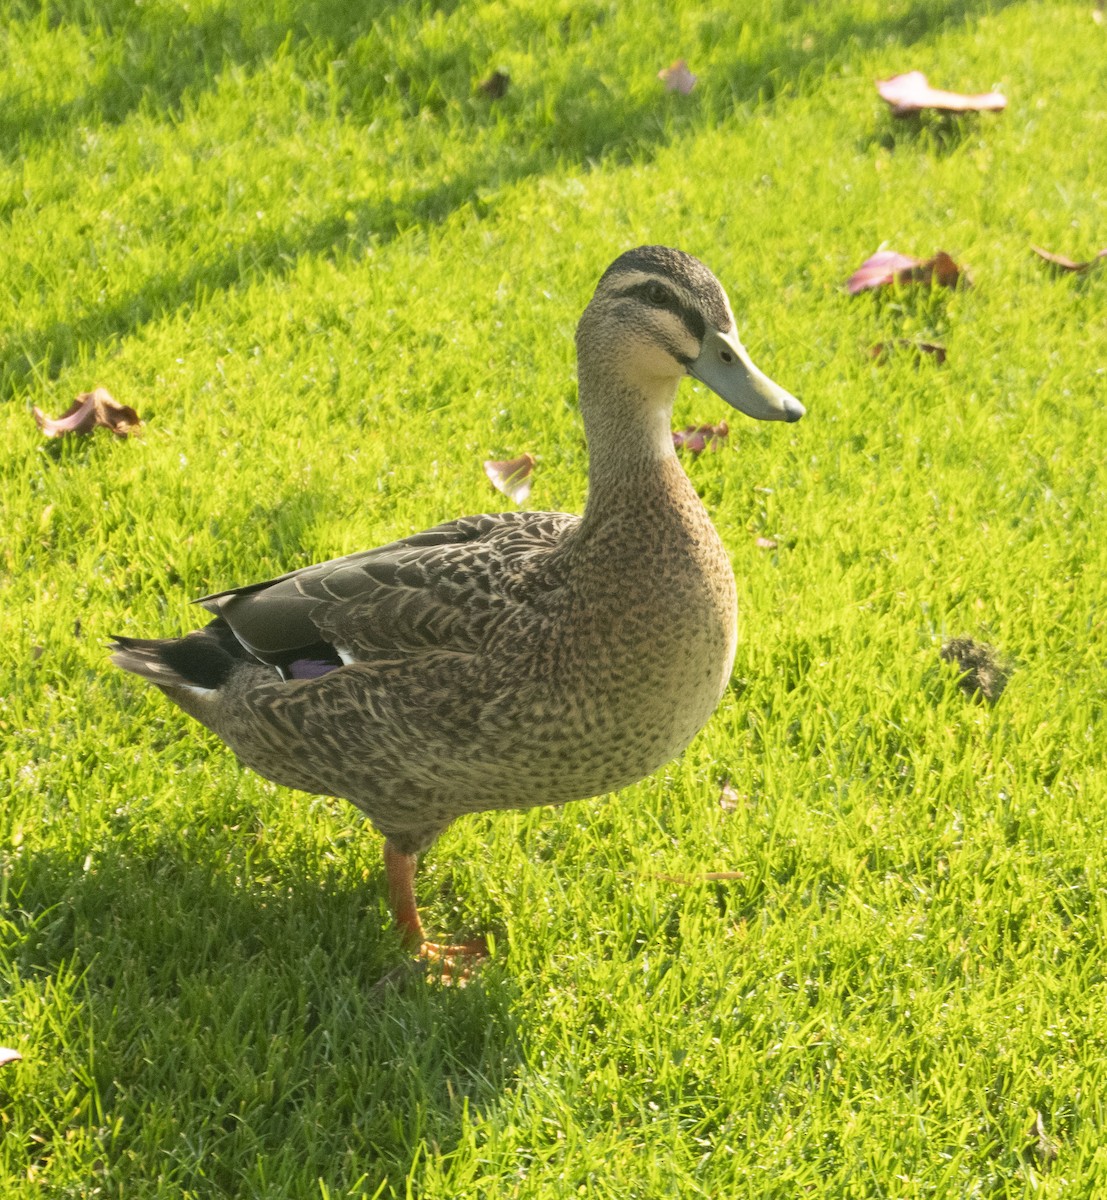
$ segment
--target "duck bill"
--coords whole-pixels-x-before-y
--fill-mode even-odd
[[[731,406],[750,417],[761,420],[780,420],[793,422],[804,416],[805,408],[798,400],[757,368],[732,330],[725,332],[708,330],[699,355],[687,368],[688,373],[709,387]]]

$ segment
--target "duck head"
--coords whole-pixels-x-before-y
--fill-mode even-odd
[[[740,341],[727,295],[713,273],[701,261],[679,250],[661,246],[644,246],[625,252],[606,269],[577,327],[577,348],[582,378],[596,374],[616,379],[639,395],[654,398],[670,410],[680,378],[688,374],[700,380],[730,405],[752,419],[796,421],[806,412],[802,403],[763,373],[753,362]]]

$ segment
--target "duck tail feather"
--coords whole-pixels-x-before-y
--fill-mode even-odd
[[[216,638],[208,636],[201,630],[182,638],[158,639],[145,639],[116,636],[110,646],[112,662],[118,667],[144,678],[162,688],[181,688],[215,690],[224,684],[236,665],[236,660],[224,650]]]

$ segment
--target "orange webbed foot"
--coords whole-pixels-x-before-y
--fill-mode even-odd
[[[489,956],[488,945],[483,937],[460,944],[446,944],[424,941],[420,944],[417,954],[417,961],[426,965],[429,972],[440,977],[443,983],[463,987]]]
[[[435,943],[426,939],[415,901],[413,886],[417,855],[404,853],[386,839],[384,854],[389,900],[395,920],[405,943],[416,951],[416,963],[448,983],[463,987],[480,963],[489,957],[488,945],[483,937],[459,944]]]

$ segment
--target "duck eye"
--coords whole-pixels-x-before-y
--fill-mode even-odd
[[[671,302],[671,295],[667,288],[659,283],[653,282],[648,285],[646,295],[650,303],[657,306],[668,306]]]

